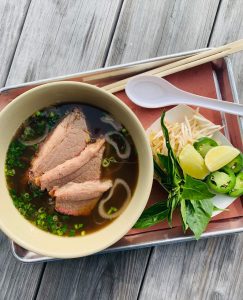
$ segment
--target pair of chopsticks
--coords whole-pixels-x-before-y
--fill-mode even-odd
[[[243,39],[237,41],[200,53],[180,60],[151,70],[140,74],[147,75],[153,75],[158,77],[162,77],[178,72],[209,62],[243,50]],[[135,77],[133,76],[113,83],[102,87],[106,92],[114,93],[123,90],[125,86],[130,78]]]

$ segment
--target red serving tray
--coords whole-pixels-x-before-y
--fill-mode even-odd
[[[223,99],[233,102],[233,98],[231,86],[229,79],[225,60],[222,59],[215,62],[206,64],[165,77],[165,79],[183,90],[203,96],[213,98],[217,98],[215,75],[216,74],[221,93]],[[147,229],[139,230],[132,229],[117,243],[106,250],[107,251],[114,249],[128,248],[132,248],[134,242],[136,245],[136,240],[140,241],[142,236],[150,233],[151,240],[155,245],[158,238],[158,232],[161,233],[161,239],[170,239],[174,237],[183,237],[183,233],[179,216],[175,214],[173,221],[173,228],[170,228],[166,222],[160,223]],[[142,108],[134,104],[129,100],[124,91],[114,94],[130,107],[140,120],[146,130],[156,119],[160,117],[162,109],[148,109]],[[227,210],[214,217],[209,224],[210,230],[214,227],[222,229],[219,222],[223,222],[228,219],[236,221],[243,216],[243,201],[242,197],[233,202]],[[229,134],[229,138],[232,144],[239,149],[243,150],[243,144],[237,116],[225,114],[223,119],[226,121]],[[0,110],[13,100],[17,96],[41,83],[9,89],[0,93]],[[166,199],[166,194],[163,189],[158,183],[154,181],[151,193],[148,202],[148,206],[157,201]],[[200,113],[215,124],[222,124],[222,117],[221,113],[207,109],[201,108]],[[107,84],[118,80],[124,76],[92,80],[89,82],[101,87]],[[65,80],[82,81],[87,82],[87,78],[78,76]],[[168,107],[162,110],[168,110],[173,107]],[[240,225],[243,219],[240,219]],[[187,235],[191,235],[190,231]],[[173,234],[169,234],[173,231]]]

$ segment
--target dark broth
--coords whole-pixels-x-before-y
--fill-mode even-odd
[[[6,174],[7,182],[10,194],[16,207],[22,215],[40,228],[55,234],[69,236],[82,235],[96,231],[112,222],[112,220],[106,220],[100,217],[97,209],[99,202],[88,217],[78,216],[69,216],[61,214],[55,211],[55,200],[51,198],[47,191],[41,191],[28,182],[28,171],[33,157],[38,150],[38,146],[23,146],[20,141],[24,138],[29,139],[35,139],[44,134],[47,123],[49,131],[57,125],[64,115],[70,112],[75,108],[79,108],[85,115],[88,127],[91,134],[91,139],[99,137],[111,131],[117,131],[112,125],[102,122],[101,118],[110,114],[98,108],[89,105],[79,104],[63,104],[44,109],[27,119],[17,132],[9,146],[6,163]],[[135,147],[130,135],[124,127],[120,123],[121,129],[118,131],[123,134],[131,146],[131,154],[128,159],[122,159],[118,157],[114,147],[106,143],[106,147],[103,159],[107,158],[114,157],[117,162],[111,162],[108,167],[102,167],[102,174],[101,179],[110,179],[113,181],[117,178],[121,178],[125,180],[133,193],[135,189],[138,176],[138,159]],[[112,212],[119,209],[122,205],[125,197],[125,191],[118,185],[112,197],[106,204],[106,210]],[[104,197],[109,193],[107,192],[102,196]]]

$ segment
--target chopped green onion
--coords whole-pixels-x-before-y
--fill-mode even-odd
[[[39,145],[37,144],[35,144],[31,146],[35,149],[33,150],[36,150],[37,151],[39,147]]]
[[[117,160],[112,156],[109,158],[104,158],[102,162],[102,166],[106,168],[107,167],[109,166],[111,162],[117,162]]]
[[[27,193],[22,194],[24,199],[26,200],[30,200],[30,198],[31,198],[29,193],[25,192]]]
[[[74,229],[70,229],[69,234],[69,236],[75,236],[76,231]]]
[[[57,235],[62,236],[64,233],[62,229],[59,229],[56,231]]]
[[[82,232],[81,230],[81,236],[84,236],[86,233],[87,232],[83,230]]]
[[[108,159],[106,157],[104,160],[103,158],[102,165],[104,168],[108,167],[110,163]]]
[[[108,215],[112,215],[111,214],[116,212],[118,209],[114,207],[110,207],[110,208],[107,213]]]
[[[53,219],[54,222],[57,222],[58,220],[58,216],[56,215],[54,215],[52,219]]]
[[[15,169],[8,169],[6,165],[5,168],[5,172],[6,176],[11,176],[11,177],[15,175]]]
[[[79,223],[81,224],[76,224],[75,223],[74,228],[77,230],[83,227],[83,224]]]
[[[56,225],[57,228],[61,228],[62,227],[62,223],[61,222],[57,222]]]
[[[38,211],[39,213],[43,213],[45,210],[45,208],[43,207],[39,208]]]
[[[25,164],[21,161],[21,157],[26,147],[23,145],[17,140],[17,141],[12,141],[8,149],[6,161],[5,170],[6,175],[13,176],[15,173],[14,167],[23,168],[25,167]]]

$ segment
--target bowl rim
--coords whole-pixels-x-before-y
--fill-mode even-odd
[[[119,106],[123,108],[127,115],[133,119],[133,123],[136,124],[136,131],[139,131],[142,137],[143,141],[144,150],[146,154],[147,167],[146,172],[146,183],[144,180],[143,191],[143,198],[139,205],[136,205],[136,211],[129,215],[129,227],[125,221],[126,212],[128,208],[123,212],[120,217],[115,220],[109,225],[93,233],[91,233],[84,237],[58,237],[53,234],[44,231],[38,228],[22,216],[14,206],[14,208],[22,219],[24,221],[29,223],[33,229],[34,232],[41,232],[49,235],[53,241],[57,238],[60,239],[67,239],[70,241],[76,239],[82,240],[88,242],[90,238],[93,235],[97,234],[102,231],[106,231],[107,228],[115,228],[114,224],[120,223],[127,226],[123,228],[119,228],[119,233],[108,239],[109,241],[96,247],[95,250],[75,249],[69,252],[58,250],[58,254],[53,250],[44,248],[42,249],[38,248],[33,244],[11,230],[8,229],[6,225],[2,223],[0,212],[0,228],[7,236],[21,246],[31,251],[47,256],[58,258],[71,258],[80,257],[96,253],[108,247],[116,242],[126,234],[133,226],[143,211],[147,203],[152,186],[153,178],[153,166],[152,151],[150,147],[146,132],[139,120],[132,110],[122,101],[117,97],[95,86],[89,84],[72,81],[57,81],[38,86],[31,89],[18,96],[5,107],[0,113],[0,122],[3,115],[14,107],[16,103],[20,101],[27,96],[33,94],[37,91],[50,87],[57,87],[61,85],[69,87],[86,87],[91,90],[94,90],[118,103]],[[128,206],[133,202],[132,200],[138,192],[136,187],[132,198]],[[139,165],[145,163],[139,154]],[[137,186],[142,176],[139,171]],[[8,194],[8,200],[12,201],[12,198]],[[4,184],[6,187],[6,182]]]

